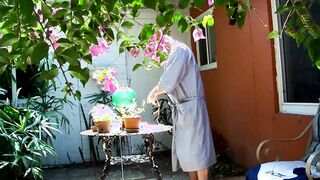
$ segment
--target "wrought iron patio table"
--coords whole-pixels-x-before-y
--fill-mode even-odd
[[[105,179],[109,172],[110,165],[120,162],[123,167],[124,160],[128,162],[128,161],[137,163],[150,162],[152,166],[152,172],[156,175],[158,179],[162,179],[162,176],[157,165],[155,164],[154,159],[153,151],[154,147],[154,133],[160,133],[172,130],[172,126],[170,126],[159,124],[144,124],[139,130],[139,132],[129,133],[123,130],[119,130],[111,129],[110,133],[102,133],[94,132],[91,130],[87,130],[80,132],[81,135],[86,136],[99,136],[103,137],[103,150],[105,154],[106,160],[105,158],[105,163],[100,177],[101,180]],[[145,145],[147,149],[147,155],[129,156],[122,157],[121,153],[120,158],[112,157],[111,148],[111,144],[115,137],[133,136],[136,135],[141,135],[144,140]],[[123,174],[123,168],[122,169],[122,179],[124,179]]]

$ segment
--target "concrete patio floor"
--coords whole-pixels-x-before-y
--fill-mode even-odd
[[[98,180],[102,169],[102,165],[99,166],[91,167],[88,166],[64,168],[54,169],[45,169],[44,180]],[[145,164],[139,165],[128,165],[124,167],[124,180],[157,180],[156,176],[154,176],[149,166]],[[171,172],[170,166],[160,168],[162,174],[163,180],[187,180],[188,178],[187,174],[181,171],[177,172]],[[119,165],[111,167],[109,176],[107,176],[106,180],[121,180],[121,169]],[[223,178],[211,178],[209,179],[226,180],[244,180],[244,177],[227,177]]]
[[[102,171],[103,165],[96,165],[95,166],[89,165],[77,165],[71,166],[67,168],[53,168],[44,170],[44,179],[47,180],[95,180],[99,179],[101,171]],[[152,172],[151,167],[149,163],[145,163],[141,164],[133,164],[124,166],[124,180],[157,180],[156,176]],[[166,156],[162,156],[155,159],[156,164],[159,165],[159,169],[162,174],[163,180],[187,180],[188,178],[187,174],[181,171],[175,172],[171,172],[171,162],[170,157]],[[110,169],[109,174],[106,179],[109,180],[121,180],[121,165],[113,165]],[[223,178],[210,178],[210,179],[233,180],[243,180],[245,177],[227,177]]]

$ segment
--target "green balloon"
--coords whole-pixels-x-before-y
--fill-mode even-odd
[[[112,95],[112,102],[114,105],[114,106],[118,107],[131,105],[136,97],[136,92],[132,89],[128,87],[119,87]]]

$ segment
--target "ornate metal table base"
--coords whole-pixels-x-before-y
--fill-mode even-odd
[[[108,174],[110,168],[111,158],[112,153],[111,150],[111,144],[114,138],[114,136],[107,136],[103,137],[103,150],[105,154],[105,158],[106,156],[104,167],[100,178],[102,179],[100,180],[104,180],[105,178]]]
[[[105,154],[106,158],[103,170],[101,176],[100,175],[101,180],[105,179],[109,172],[110,165],[117,162],[121,162],[122,178],[123,180],[123,164],[127,164],[133,162],[139,163],[148,162],[152,165],[152,169],[153,173],[157,176],[158,180],[162,180],[161,174],[157,165],[155,165],[153,152],[154,148],[154,142],[155,142],[153,134],[158,133],[164,132],[172,130],[172,126],[168,126],[160,124],[152,124],[145,123],[141,124],[142,128],[136,133],[130,133],[117,129],[111,129],[110,133],[102,133],[94,132],[91,130],[87,130],[80,132],[81,135],[86,136],[96,136],[103,137],[103,150]],[[142,135],[147,151],[147,155],[136,155],[124,156],[116,157],[111,157],[111,144],[115,137],[132,136],[135,135]]]
[[[145,145],[147,149],[147,153],[148,159],[152,166],[152,170],[155,175],[156,175],[158,180],[161,180],[162,178],[161,172],[160,172],[158,167],[155,163],[154,161],[154,157],[153,152],[155,139],[154,141],[154,136],[151,132],[151,134],[146,134],[142,136],[144,140]],[[103,170],[101,176],[100,175],[101,180],[104,180],[108,174],[109,172],[111,161],[111,144],[113,140],[116,137],[112,136],[107,136],[103,137],[103,149],[106,158]],[[120,161],[124,162],[123,158],[120,158]],[[140,161],[138,160],[134,161],[131,162],[138,162]],[[139,162],[145,162],[144,160],[143,160]],[[145,158],[144,156],[140,156],[140,157]]]
[[[147,149],[147,154],[149,158],[149,162],[150,162],[152,166],[152,170],[154,174],[158,177],[158,180],[161,180],[162,178],[161,172],[159,170],[157,165],[155,164],[154,159],[153,151],[154,147],[154,136],[153,134],[149,134],[147,135],[143,135],[145,145]]]

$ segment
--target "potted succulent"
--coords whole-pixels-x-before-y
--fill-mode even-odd
[[[92,116],[95,127],[96,128],[98,132],[105,133],[109,133],[111,129],[111,122],[117,119],[117,114],[107,105],[101,104],[97,104],[90,110],[89,114]]]
[[[141,120],[141,114],[145,109],[145,101],[142,102],[141,106],[138,106],[138,103],[134,100],[132,104],[124,106],[121,106],[116,108],[121,115],[123,122],[124,127],[127,132],[135,132],[139,130],[139,124]]]

